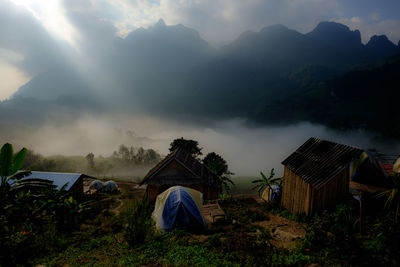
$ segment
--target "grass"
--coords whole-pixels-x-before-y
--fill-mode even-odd
[[[349,204],[341,205],[333,212],[325,213],[312,217],[305,218],[291,214],[275,205],[260,204],[250,198],[247,199],[234,199],[222,201],[220,205],[226,213],[227,218],[218,222],[210,229],[201,233],[194,234],[181,230],[175,230],[167,234],[154,233],[146,237],[144,241],[129,245],[126,233],[128,216],[122,212],[118,215],[108,212],[103,212],[91,220],[86,221],[79,230],[59,240],[60,249],[41,258],[37,258],[33,263],[49,266],[151,266],[155,265],[166,266],[291,266],[304,266],[315,263],[322,265],[347,265],[384,264],[392,267],[399,263],[398,244],[400,237],[400,226],[393,221],[392,217],[375,216],[369,217],[368,224],[370,230],[366,236],[358,236],[356,229],[352,229],[353,221],[352,216],[343,216],[353,211]],[[271,245],[273,229],[260,228],[252,223],[259,221],[268,221],[270,216],[279,216],[300,222],[307,227],[307,234],[304,240],[299,240],[297,245],[288,249]],[[132,199],[137,197],[135,193],[124,194],[120,196],[125,203],[130,203]]]
[[[172,232],[172,233],[161,235],[137,248],[133,249],[121,240],[122,236],[120,235],[115,236],[110,234],[97,238],[95,238],[80,246],[75,245],[70,247],[63,252],[57,255],[52,255],[46,258],[39,260],[38,263],[48,266],[61,266],[68,264],[71,266],[139,266],[151,264],[172,265],[220,266],[235,266],[235,262],[233,262],[230,254],[222,254],[205,245],[189,239],[187,234],[183,235],[178,233]]]

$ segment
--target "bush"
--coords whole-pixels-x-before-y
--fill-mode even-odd
[[[55,190],[52,182],[36,179],[27,180],[19,181],[12,187],[3,188],[0,203],[0,264],[11,265],[22,264],[26,264],[34,258],[55,250],[61,247],[65,247],[65,241],[62,236],[74,229],[76,229],[82,220],[88,207],[88,202],[79,203],[71,196],[63,190]]]
[[[125,223],[124,236],[126,240],[130,246],[136,246],[142,244],[149,238],[154,234],[154,225],[153,221],[151,217],[152,208],[146,200],[135,200],[135,199],[129,202],[125,211],[123,211],[121,215],[124,217]]]

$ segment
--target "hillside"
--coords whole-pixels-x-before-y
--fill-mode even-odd
[[[272,104],[264,106],[253,118],[254,121],[265,123],[272,123],[293,122],[307,120],[312,122],[324,124],[336,129],[358,129],[358,128],[370,130],[380,133],[387,137],[398,138],[400,134],[399,120],[396,116],[397,112],[397,100],[400,95],[397,86],[397,81],[400,70],[400,57],[396,56],[380,64],[363,66],[350,71],[346,73],[324,81],[313,83],[307,80],[308,75],[302,75],[303,79],[301,86],[302,90],[292,96]]]
[[[356,117],[345,116],[344,111],[336,109],[330,97],[331,93],[340,96],[340,87],[348,86],[337,80],[325,83],[326,80],[337,75],[351,76],[355,73],[343,74],[358,66],[379,62],[399,52],[400,48],[383,36],[373,36],[365,46],[361,41],[360,32],[350,30],[347,26],[333,22],[320,22],[312,32],[304,34],[280,25],[267,26],[258,32],[246,31],[231,43],[219,49],[214,49],[194,30],[180,24],[171,26],[161,21],[147,29],[139,28],[124,38],[116,37],[114,41],[95,62],[102,65],[88,68],[85,61],[78,68],[67,62],[62,66],[40,73],[19,89],[11,99],[0,103],[0,108],[5,115],[1,117],[0,123],[8,124],[13,121],[24,120],[43,122],[61,106],[61,113],[77,117],[84,112],[96,114],[101,110],[109,112],[121,112],[129,114],[142,113],[176,116],[186,115],[200,120],[209,118],[226,119],[241,117],[256,121],[263,124],[274,123],[286,124],[302,121],[318,122],[331,127],[348,129],[360,127],[395,137],[398,133],[391,133],[383,128],[376,117],[386,117],[388,113],[378,107],[374,108],[374,116],[359,114],[363,106],[348,103],[345,112],[356,113]],[[382,94],[372,89],[366,94],[359,94],[357,101],[366,105],[373,98],[382,98]],[[319,107],[328,101],[330,106],[321,112]],[[360,81],[360,85],[373,86],[370,82]],[[387,82],[385,90],[391,90],[394,86]],[[296,114],[287,114],[296,107]],[[382,72],[373,75],[387,75]],[[339,78],[347,80],[350,84],[349,78]]]

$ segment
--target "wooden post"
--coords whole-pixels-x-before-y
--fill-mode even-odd
[[[363,216],[364,218],[363,209],[363,194],[364,196],[363,192],[360,192],[360,206],[359,210],[360,208],[359,215],[359,229],[360,235],[363,235]]]

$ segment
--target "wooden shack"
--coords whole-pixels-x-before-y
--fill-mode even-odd
[[[52,181],[57,190],[61,189],[65,186],[66,191],[78,196],[83,195],[84,191],[83,180],[85,178],[94,178],[94,177],[79,173],[65,173],[51,172],[31,171],[30,174],[22,178],[23,180],[28,179],[41,179],[45,180]]]
[[[217,199],[221,190],[222,184],[220,179],[205,166],[189,154],[183,150],[178,148],[178,149],[174,151],[165,158],[152,169],[148,173],[139,185],[147,184],[146,193],[146,197],[151,203],[155,202],[157,195],[164,191],[170,187],[179,185],[195,189],[203,193],[203,200],[210,200]]]
[[[349,166],[353,159],[361,154],[362,150],[357,148],[315,138],[310,138],[286,159],[281,163],[285,166],[284,171],[281,203],[283,207],[296,214],[304,213],[308,215],[322,210],[334,208],[343,197],[349,194],[349,179],[350,173]]]

